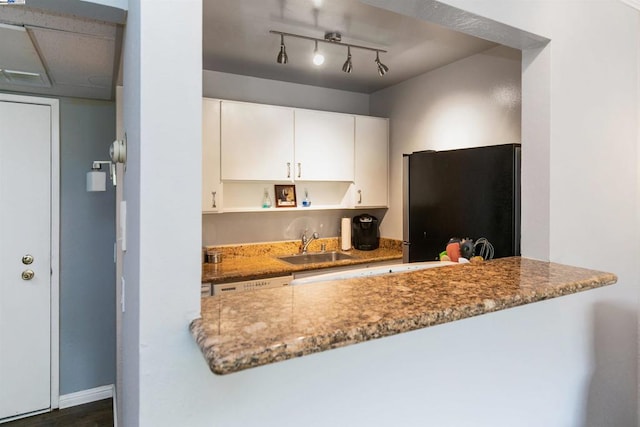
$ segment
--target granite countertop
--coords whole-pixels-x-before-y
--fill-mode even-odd
[[[202,298],[201,317],[191,322],[190,329],[212,371],[217,374],[226,374],[305,355],[518,306],[616,283],[617,278],[614,274],[516,257],[510,257],[474,264],[463,264],[410,272],[326,282],[221,295]]]
[[[216,247],[208,246],[222,253],[222,262],[217,264],[204,263],[202,270],[202,283],[226,283],[287,275],[296,272],[370,263],[395,260],[402,262],[402,252],[401,241],[381,238],[379,248],[371,251],[363,251],[352,249],[346,252],[354,259],[301,265],[292,265],[276,258],[279,256],[297,254],[300,250],[300,242],[296,241],[277,242],[266,244],[254,244]],[[309,245],[309,253],[318,251],[324,242],[327,251],[339,251],[339,242],[337,238],[328,238],[315,240]]]

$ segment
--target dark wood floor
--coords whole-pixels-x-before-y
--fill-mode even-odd
[[[26,418],[6,423],[1,425],[3,427],[113,427],[113,407],[112,398],[60,410],[55,410],[49,413]]]

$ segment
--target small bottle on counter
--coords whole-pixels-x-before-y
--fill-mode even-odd
[[[302,202],[302,206],[305,207],[309,207],[311,204],[311,202],[308,197],[308,191],[305,187],[304,194],[305,192],[305,196]]]
[[[270,208],[272,205],[271,199],[268,192],[267,188],[264,188],[263,200],[262,204],[262,208]]]

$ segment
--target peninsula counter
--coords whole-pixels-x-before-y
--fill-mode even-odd
[[[567,295],[616,283],[617,278],[614,274],[517,257],[508,257],[475,264],[461,264],[411,272],[300,285],[207,297],[202,299],[201,317],[191,321],[190,329],[211,369],[215,374],[225,374],[306,355],[509,308]]]

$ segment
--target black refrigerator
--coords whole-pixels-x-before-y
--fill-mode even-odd
[[[494,247],[494,258],[520,255],[520,175],[521,153],[520,144],[502,145],[443,151],[421,151],[404,156],[403,262],[436,261],[451,237],[477,239],[485,237]]]

